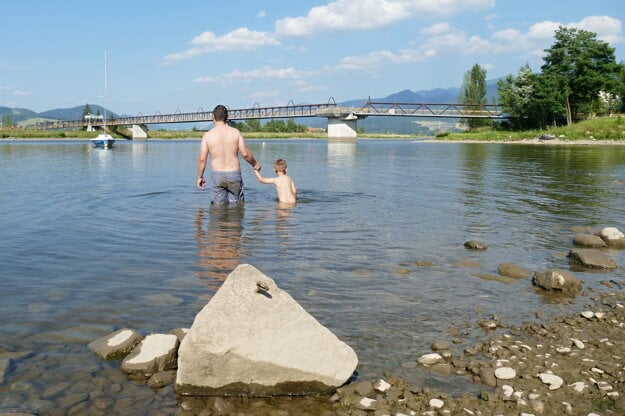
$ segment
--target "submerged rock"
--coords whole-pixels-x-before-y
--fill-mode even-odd
[[[565,270],[555,269],[546,269],[548,270],[537,271],[533,277],[533,284],[544,289],[561,291],[568,294],[573,294],[579,292],[581,289],[581,282],[571,273]]]
[[[143,339],[143,336],[135,331],[127,328],[124,328],[100,338],[88,344],[89,349],[101,358],[106,360],[122,358],[131,352],[136,345]]]
[[[498,267],[498,273],[503,276],[515,279],[523,279],[528,278],[532,275],[530,271],[518,265],[511,263],[501,263]]]
[[[333,390],[347,381],[352,375],[358,362],[355,352],[309,314],[286,292],[280,289],[273,280],[250,265],[240,265],[231,273],[211,300],[197,315],[192,326],[183,340],[179,349],[177,377],[175,387],[177,393],[184,394],[248,395],[287,394],[306,394]]]
[[[570,264],[579,265],[583,267],[595,269],[613,269],[617,268],[616,263],[606,254],[601,251],[596,249],[581,248],[571,249],[568,255]]]
[[[594,235],[588,234],[576,234],[573,239],[573,243],[575,246],[591,248],[603,248],[607,247],[607,243],[600,237]]]
[[[466,242],[465,241],[464,246],[465,248],[471,250],[479,250],[479,251],[488,249],[488,245],[486,243],[476,240],[470,240]]]

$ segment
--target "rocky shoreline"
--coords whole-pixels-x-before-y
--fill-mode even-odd
[[[399,377],[389,374],[384,379],[356,381],[341,387],[332,396],[287,397],[283,396],[260,398],[179,396],[176,414],[181,416],[202,415],[272,416],[306,415],[311,416],[418,416],[460,415],[477,416],[514,415],[520,416],[541,415],[569,415],[600,416],[625,414],[625,370],[623,366],[625,354],[625,281],[606,280],[591,294],[585,311],[543,320],[538,311],[534,320],[518,326],[508,325],[494,317],[493,335],[471,345],[464,345],[463,332],[454,327],[449,329],[450,339],[432,341],[432,353],[417,358],[418,364],[443,377],[470,380],[478,386],[480,393],[454,396],[427,388],[414,386]],[[148,414],[152,416],[169,415],[172,409],[153,409]],[[108,414],[112,407],[99,410],[92,407],[89,414]],[[478,320],[475,325],[484,329],[484,322]],[[154,388],[163,387],[149,383]],[[159,390],[173,388],[169,385]]]
[[[466,377],[483,386],[481,394],[452,397],[426,389],[415,389],[399,379],[391,376],[384,382],[359,382],[340,389],[334,399],[341,415],[461,415],[625,415],[625,371],[622,366],[625,353],[625,293],[622,289],[625,282],[607,282],[603,283],[607,290],[592,297],[593,303],[581,314],[557,317],[544,322],[538,320],[516,327],[499,323],[506,331],[474,345],[465,347],[462,356],[455,356],[444,341],[432,343],[433,352],[422,357],[418,360],[432,371],[454,377]],[[389,386],[384,391],[378,387],[388,382]]]
[[[257,415],[278,416],[301,415],[345,416],[462,415],[569,415],[600,416],[625,414],[625,289],[622,268],[613,262],[603,249],[625,249],[625,236],[615,227],[606,227],[601,230],[574,229],[573,244],[568,256],[571,270],[581,267],[607,272],[598,284],[586,287],[566,270],[549,269],[532,273],[515,264],[501,263],[499,269],[500,279],[530,279],[538,291],[552,294],[560,303],[569,304],[579,292],[590,301],[583,311],[545,319],[537,310],[532,321],[515,325],[508,324],[495,315],[488,319],[477,320],[474,325],[486,334],[476,339],[467,328],[449,327],[449,339],[432,340],[430,353],[414,358],[413,365],[460,385],[470,382],[477,388],[458,396],[414,385],[391,373],[378,380],[357,380],[340,387],[331,395],[247,397],[186,396],[178,395],[175,402],[161,399],[172,395],[176,378],[176,357],[179,343],[187,336],[187,329],[172,330],[172,334],[142,336],[129,329],[123,329],[90,343],[89,348],[103,360],[122,360],[120,369],[109,369],[111,386],[102,381],[102,389],[87,393],[76,384],[77,392],[67,391],[58,402],[73,401],[55,411],[53,401],[37,399],[32,403],[9,399],[0,402],[0,416],[82,414],[99,415],[122,414],[133,407],[128,397],[114,398],[109,393],[120,393],[120,378],[127,377],[137,384],[137,394],[152,404],[143,413],[150,416],[181,415]],[[171,343],[156,339],[154,348],[145,348],[148,355],[158,356],[157,350],[167,343],[162,359],[138,360],[132,351],[137,344],[154,338],[171,338]],[[465,243],[466,250],[489,250],[485,243],[472,240]],[[59,389],[42,393],[41,398],[57,397],[68,383],[59,383]],[[13,357],[0,362],[0,376],[6,372]],[[46,408],[44,412],[30,410]],[[272,289],[273,297],[279,293]]]

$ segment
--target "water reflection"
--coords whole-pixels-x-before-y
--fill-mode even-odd
[[[353,166],[355,162],[357,146],[356,142],[335,142],[329,141],[327,144],[327,158],[329,167],[336,168],[344,168],[347,166]]]
[[[228,275],[239,263],[241,253],[244,211],[244,204],[234,206],[222,205],[212,205],[208,208],[198,208],[195,219],[195,227],[199,258],[198,263],[202,269],[195,274],[212,290],[216,291]],[[204,225],[207,216],[208,224]]]

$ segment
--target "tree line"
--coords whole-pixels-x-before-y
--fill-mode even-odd
[[[563,124],[571,125],[574,121],[598,115],[605,115],[625,111],[625,64],[616,62],[614,49],[606,42],[598,40],[595,33],[575,28],[568,28],[560,26],[555,33],[553,45],[545,50],[541,72],[535,73],[527,63],[514,75],[510,74],[497,82],[498,96],[498,103],[510,118],[496,126],[515,130],[532,129],[543,129],[549,126]],[[476,63],[464,76],[459,101],[468,105],[480,105],[487,104],[486,89],[486,70]],[[494,124],[490,119],[469,119],[464,122],[470,129]]]

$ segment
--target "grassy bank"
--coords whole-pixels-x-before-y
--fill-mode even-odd
[[[598,117],[576,123],[571,126],[566,126],[551,128],[544,130],[518,131],[506,131],[489,128],[479,129],[475,131],[456,133],[446,133],[437,135],[437,140],[452,141],[476,141],[511,142],[535,139],[542,135],[552,135],[565,141],[586,141],[591,140],[620,142],[625,141],[625,117],[620,115],[612,117]],[[97,133],[93,132],[66,130],[40,130],[0,128],[0,140],[9,138],[24,139],[65,139],[69,138],[88,139],[95,137]],[[306,138],[327,139],[326,132],[313,133],[245,132],[244,136],[249,139]],[[184,131],[150,130],[148,134],[151,139],[178,139],[201,138],[203,131]],[[359,133],[358,138],[385,139],[414,139],[416,135],[385,134]],[[113,133],[114,138],[125,139],[129,137]]]
[[[92,132],[68,130],[44,130],[14,129],[0,128],[0,139],[90,139],[96,136],[98,132]],[[244,132],[244,137],[248,139],[290,139],[294,138],[311,139],[327,139],[327,133],[292,133],[270,132]],[[199,139],[203,136],[203,131],[181,131],[159,130],[150,130],[147,135],[151,139],[173,140],[180,139]],[[414,138],[417,136],[411,135],[389,134],[372,134],[362,133],[358,136],[362,138],[387,139],[395,139]],[[114,133],[111,135],[117,139],[124,139],[131,138]]]
[[[563,140],[570,141],[585,141],[589,140],[614,141],[621,141],[625,140],[625,118],[620,115],[612,117],[598,117],[582,121],[569,126],[564,126],[551,128],[544,130],[516,131],[503,131],[486,128],[468,132],[442,134],[437,136],[437,140],[462,141],[519,141],[538,138],[542,135],[552,135]]]

